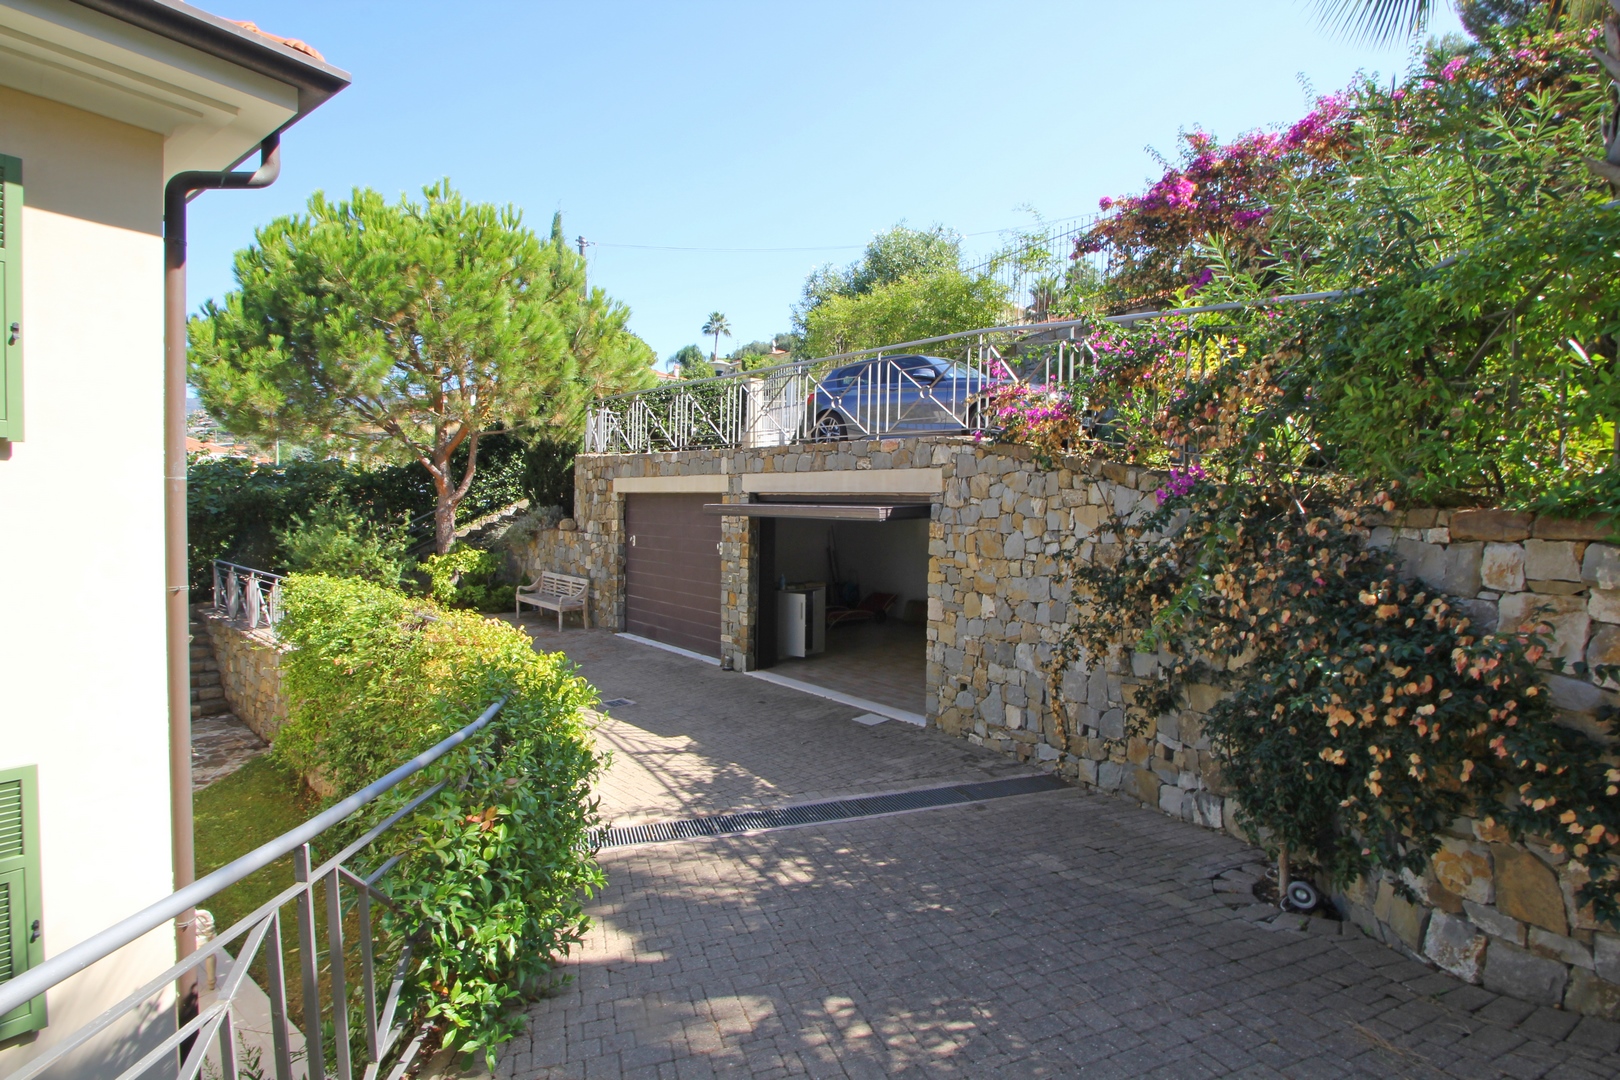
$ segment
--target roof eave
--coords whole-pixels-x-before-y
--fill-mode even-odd
[[[298,96],[297,112],[283,127],[289,127],[350,84],[349,73],[299,51],[253,33],[225,19],[178,0],[72,0],[79,5],[195,49],[206,54],[294,87]]]

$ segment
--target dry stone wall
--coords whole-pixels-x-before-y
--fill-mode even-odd
[[[940,480],[930,527],[926,677],[927,721],[953,735],[1204,827],[1239,833],[1202,725],[1220,690],[1194,685],[1177,714],[1153,718],[1127,737],[1126,716],[1142,686],[1158,677],[1158,658],[1127,651],[1089,667],[1051,674],[1065,625],[1073,615],[1058,556],[1066,544],[1077,543],[1080,558],[1113,564],[1120,550],[1108,523],[1151,511],[1163,474],[1110,462],[1071,459],[1040,469],[1026,449],[944,438],[639,455],[581,455],[576,464],[577,533],[536,543],[530,566],[588,574],[603,626],[622,625],[623,502],[612,486],[615,477],[724,475],[724,491],[715,500],[743,501],[745,475],[938,468]],[[1335,900],[1365,930],[1410,955],[1500,992],[1585,1013],[1620,1016],[1620,941],[1573,902],[1580,878],[1546,847],[1516,844],[1479,822],[1459,818],[1447,832],[1431,872],[1405,883],[1418,898],[1408,902],[1391,881],[1361,882]],[[1394,549],[1408,574],[1460,600],[1482,628],[1542,617],[1554,627],[1558,655],[1590,664],[1620,663],[1620,542],[1591,524],[1491,511],[1423,510],[1392,516],[1372,531],[1368,543]],[[740,671],[752,666],[756,579],[754,530],[746,518],[725,518],[722,549],[723,653]],[[1550,673],[1548,682],[1565,721],[1601,738],[1620,694],[1590,678]]]
[[[287,719],[287,706],[281,683],[280,655],[283,650],[265,632],[240,629],[220,615],[209,611],[202,614],[217,665],[226,701],[233,713],[266,742],[273,742],[276,733]]]

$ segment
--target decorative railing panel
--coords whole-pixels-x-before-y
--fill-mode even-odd
[[[273,636],[282,615],[281,586],[284,576],[221,560],[214,560],[212,605],[214,609],[236,625],[251,630],[263,628]]]

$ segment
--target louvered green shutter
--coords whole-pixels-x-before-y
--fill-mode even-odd
[[[23,437],[21,310],[21,216],[23,192],[20,160],[0,154],[0,440],[21,441]]]
[[[32,766],[0,771],[0,984],[43,960],[42,919],[39,876],[36,768]],[[45,1000],[43,996],[0,1017],[0,1041],[46,1026]]]

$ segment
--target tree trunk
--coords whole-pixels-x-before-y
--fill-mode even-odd
[[[447,484],[439,487],[434,514],[434,550],[437,555],[449,552],[454,541],[456,526],[456,511],[459,500],[455,496],[454,491]]]
[[[450,456],[462,439],[453,440],[442,448],[442,460],[435,461],[430,471],[435,484],[436,502],[434,513],[434,546],[436,554],[448,554],[455,539],[457,509],[466,496],[475,474],[479,439],[478,433],[474,432],[467,438],[468,456],[464,472],[459,482],[454,482],[450,470]]]

